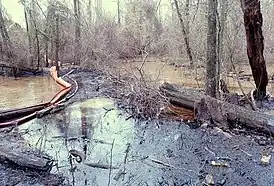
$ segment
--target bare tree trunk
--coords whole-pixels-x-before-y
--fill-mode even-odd
[[[265,98],[266,94],[266,87],[268,83],[268,78],[265,61],[263,53],[264,51],[264,38],[262,32],[263,17],[262,17],[260,5],[260,0],[241,0],[242,9],[244,13],[244,22],[246,34],[247,46],[247,53],[252,72],[253,77],[256,85],[257,90],[255,91],[255,95],[256,99],[261,99]]]
[[[193,62],[192,51],[189,43],[189,39],[187,33],[186,28],[184,24],[183,17],[182,19],[182,14],[181,14],[179,9],[178,2],[177,0],[174,0],[174,2],[178,16],[179,20],[180,20],[181,30],[184,38],[186,50],[190,63],[191,68],[193,66]]]
[[[96,18],[98,22],[101,17],[102,15],[102,0],[96,0]]]
[[[216,50],[217,42],[216,38],[217,38],[216,16],[217,8],[217,4],[216,0],[208,0],[208,24],[207,43],[207,58],[206,77],[205,90],[206,94],[212,97],[216,98],[216,90],[217,86],[216,75],[216,65],[217,55]]]
[[[120,5],[120,0],[117,0],[117,11],[118,21],[118,25],[121,26],[121,18]]]
[[[45,34],[42,35],[44,36],[43,40],[45,44],[45,64],[46,62],[45,66],[48,67],[49,67],[50,63],[49,65],[49,56],[51,56],[50,58],[53,59],[53,54],[54,42],[54,38],[52,37],[55,37],[53,30],[54,30],[56,26],[52,24],[55,22],[53,18],[53,17],[56,13],[55,10],[53,10],[51,6],[48,6],[48,10],[46,16],[46,20],[44,32]]]
[[[217,47],[217,85],[217,92],[219,98],[220,83],[220,79],[222,79],[222,70],[220,70],[224,68],[225,55],[224,46],[224,35],[226,28],[226,24],[228,8],[228,4],[227,0],[220,0],[219,9],[220,9],[219,14],[217,12],[218,24],[218,31],[217,38],[218,42]]]
[[[45,66],[48,67],[49,67],[48,54],[48,42],[46,38],[44,39],[45,45],[45,50],[44,48],[45,52],[45,56],[44,61],[45,59]]]
[[[0,56],[1,58],[0,59],[3,59],[4,58],[3,53],[3,43],[1,39],[0,42]]]
[[[28,51],[29,49],[28,54],[30,56],[28,56],[31,66],[33,66],[33,62],[32,49],[31,34],[29,29],[28,14],[27,8],[25,7],[26,5],[24,4],[24,12],[26,27],[28,38]]]
[[[87,9],[88,15],[89,26],[90,24],[91,26],[92,20],[92,14],[91,10],[92,6],[92,0],[89,0],[88,3]]]
[[[11,44],[10,38],[9,36],[6,28],[2,10],[2,3],[0,0],[0,30],[4,45],[6,48],[7,53],[7,57],[8,57],[10,61],[12,57]]]
[[[34,20],[35,27],[35,31],[36,45],[37,49],[36,47],[37,59],[37,69],[41,68],[40,67],[40,62],[41,58],[40,53],[40,44],[39,40],[38,33],[36,26],[36,22]]]
[[[190,27],[190,0],[186,0],[185,7],[185,12],[186,20],[185,18],[186,22],[186,30],[187,36],[189,39]]]
[[[74,0],[74,6],[75,22],[75,49],[74,53],[75,52],[74,56],[75,62],[77,65],[80,65],[80,58],[81,58],[80,54],[81,48],[80,50],[81,45],[80,43],[81,37],[80,20],[80,5],[79,0]]]
[[[38,35],[37,26],[35,18],[33,16],[31,11],[30,10],[29,14],[33,24],[34,28],[35,37],[36,43],[36,47],[35,52],[36,50],[37,65],[37,69],[39,69],[40,65],[40,47]]]
[[[59,16],[60,15],[56,14],[56,25],[55,29],[56,27],[55,32],[55,64],[57,72],[59,71]]]

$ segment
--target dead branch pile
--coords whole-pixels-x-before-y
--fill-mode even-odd
[[[135,118],[142,119],[154,119],[158,118],[161,113],[162,109],[167,105],[167,102],[164,97],[161,96],[159,92],[154,89],[144,87],[140,87],[136,90],[131,91],[121,98],[122,105],[128,105],[127,111]]]
[[[116,99],[118,107],[120,108],[130,115],[130,118],[140,119],[142,120],[155,119],[159,118],[162,111],[168,104],[168,102],[165,97],[161,95],[161,94],[158,90],[158,88],[154,88],[152,84],[149,86],[146,85],[141,81],[129,75],[122,77],[124,78],[119,78],[115,76],[110,75],[111,84],[108,90],[103,93],[112,98]]]

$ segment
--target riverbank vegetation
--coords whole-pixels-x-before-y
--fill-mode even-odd
[[[1,22],[1,58],[6,62],[19,66],[27,66],[35,69],[51,65],[55,61],[60,61],[64,64],[72,64],[92,66],[96,63],[102,65],[106,64],[115,66],[119,60],[124,59],[128,61],[137,57],[154,56],[169,59],[169,62],[179,65],[194,65],[194,67],[205,66],[207,53],[206,47],[207,43],[208,15],[208,6],[206,1],[193,1],[189,0],[183,1],[143,1],[137,0],[117,1],[112,6],[115,11],[107,12],[103,6],[101,0],[95,2],[91,0],[81,1],[77,0],[71,1],[62,1],[52,0],[47,2],[32,0],[19,1],[24,10],[25,23],[16,23],[10,18],[8,10],[1,6],[1,14],[3,18]],[[225,1],[219,1],[216,14],[216,26],[217,56],[216,61],[219,61],[220,74],[224,76],[232,70],[231,60],[236,64],[247,63],[243,13],[240,0],[229,3]],[[266,18],[264,30],[266,55],[268,60],[273,52],[271,37],[271,18]],[[269,15],[273,6],[271,2],[263,1],[261,6],[264,13]]]

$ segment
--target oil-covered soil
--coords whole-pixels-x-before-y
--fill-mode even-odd
[[[95,70],[76,70],[71,76],[78,82],[79,88],[78,92],[69,102],[65,109],[59,112],[40,119],[36,119],[19,127],[20,136],[32,147],[40,149],[54,158],[57,162],[50,174],[26,170],[5,162],[0,165],[0,185],[49,185],[60,184],[82,186],[80,185],[105,186],[109,185],[148,186],[215,185],[274,185],[274,167],[272,155],[273,151],[272,140],[265,137],[251,135],[239,132],[227,133],[215,128],[209,127],[205,124],[197,129],[194,124],[160,119],[143,121],[135,120],[119,107],[124,107],[119,100],[123,95],[118,95],[122,86]],[[57,180],[51,183],[45,180]]]

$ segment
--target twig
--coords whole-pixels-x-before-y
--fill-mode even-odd
[[[89,162],[85,162],[84,164],[91,167],[95,168],[106,169],[118,169],[118,167],[114,166],[106,165],[108,164],[95,163]]]
[[[146,51],[144,51],[146,54],[142,61],[142,63],[139,69],[140,71],[144,68],[143,67],[147,60],[148,54]]]
[[[210,153],[215,157],[216,157],[216,153],[215,153],[207,148],[208,147],[204,147],[204,149]]]
[[[110,168],[109,171],[110,169],[109,174],[108,186],[110,186],[111,180],[112,164],[112,156],[113,150],[115,139],[113,139],[113,142],[111,148],[110,161]]]
[[[186,169],[181,167],[179,168],[164,162],[162,162],[162,161],[150,158],[151,161],[157,164],[158,164],[171,168],[178,170],[183,170],[184,172],[179,171],[182,173],[188,176],[189,177],[193,178],[194,177],[190,175],[185,172],[192,172],[196,174],[198,173],[192,170]]]
[[[231,56],[231,63],[233,70],[236,75],[238,86],[239,84],[240,89],[244,96],[250,104],[253,110],[257,110],[257,107],[255,103],[251,101],[250,100],[244,91],[242,86],[238,78],[239,76],[237,72],[236,73],[236,69],[232,58]]]
[[[126,174],[125,167],[127,160],[128,155],[130,148],[131,144],[129,143],[128,142],[127,147],[125,151],[125,154],[124,161],[122,166],[116,175],[115,174],[114,180],[118,181],[119,180],[121,176],[123,176],[122,180],[124,181],[124,175]]]
[[[126,164],[127,159],[129,151],[130,151],[131,144],[129,143],[128,142],[127,147],[125,151],[124,164]]]
[[[175,169],[178,169],[172,165],[166,163],[159,160],[153,159],[151,157],[151,161],[158,164],[168,167]]]
[[[139,67],[140,68],[136,67],[139,73],[140,73],[141,79],[143,82],[146,88],[146,83],[145,78],[143,74],[143,67],[146,62],[148,57],[148,54],[145,50],[144,52],[146,53],[144,58],[143,59],[141,66]]]
[[[242,152],[247,155],[247,156],[252,157],[253,155],[245,151],[239,147],[235,148],[239,150]]]
[[[128,154],[130,150],[131,144],[129,143],[128,142],[127,147],[125,151],[124,163],[123,168],[123,179],[124,181],[125,170],[125,166],[127,162]]]
[[[198,71],[196,67],[195,69],[195,78],[198,88],[200,88],[200,86],[198,78]]]
[[[254,93],[256,89],[253,89],[250,93],[251,100],[253,107],[254,105],[255,110],[257,110],[256,102],[255,101],[254,97]]]
[[[104,118],[109,112],[114,110],[114,108],[106,109],[108,108],[103,107],[104,111],[105,109],[106,111],[103,116]]]
[[[167,63],[167,62],[166,60],[162,67],[158,70],[158,75],[156,76],[155,80],[156,82],[159,78],[162,70],[163,70]]]

